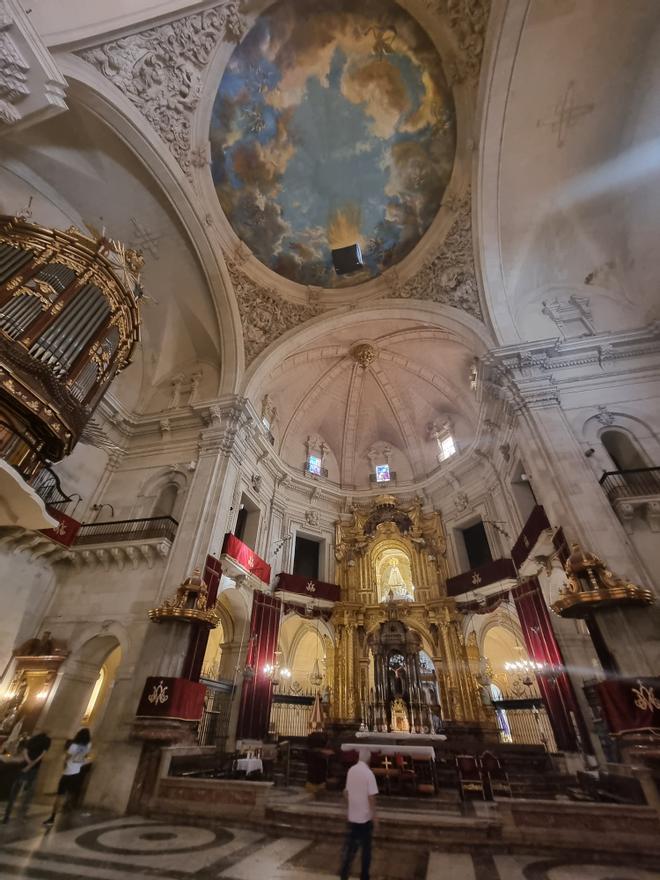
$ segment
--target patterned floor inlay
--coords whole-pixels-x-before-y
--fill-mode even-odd
[[[29,823],[12,822],[0,832],[0,880],[194,880],[325,880],[337,877],[341,842],[330,838],[312,840],[308,837],[267,835],[255,830],[232,828],[215,829],[153,821],[132,817],[103,821],[86,820],[89,824],[45,831],[40,827],[41,815],[35,815]],[[660,873],[637,867],[515,855],[491,854],[486,850],[470,853],[429,852],[422,847],[402,846],[403,841],[376,842],[370,880],[660,880]],[[357,858],[352,877],[360,874]]]

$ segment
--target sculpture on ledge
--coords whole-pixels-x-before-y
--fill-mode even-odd
[[[149,611],[149,616],[151,620],[158,622],[166,620],[175,620],[193,623],[202,623],[213,629],[219,624],[220,618],[215,606],[208,608],[208,587],[201,575],[199,568],[195,568],[192,575],[185,579],[177,589],[173,598],[167,600],[160,606]]]
[[[591,611],[608,606],[623,605],[650,605],[655,601],[652,592],[619,577],[607,568],[600,558],[589,552],[584,552],[577,543],[572,543],[571,554],[564,565],[567,578],[566,586],[561,590],[559,598],[551,606],[553,611],[563,617],[583,617]]]

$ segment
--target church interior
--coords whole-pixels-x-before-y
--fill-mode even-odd
[[[649,880],[660,877],[660,250],[660,7],[655,0],[166,0],[2,0],[0,17],[0,797],[10,804],[29,738],[45,732],[51,740],[22,813],[0,826],[0,874],[33,879],[146,877],[302,880],[337,876],[347,814],[342,795],[349,769],[365,751],[379,789],[371,876],[377,880]],[[91,730],[91,757],[71,808],[43,833],[70,741],[82,727]]]

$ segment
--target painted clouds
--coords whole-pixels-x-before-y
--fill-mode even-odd
[[[211,123],[212,172],[218,198],[236,233],[265,264],[285,277],[304,284],[332,287],[338,282],[332,267],[331,249],[358,242],[362,249],[366,270],[351,278],[352,284],[376,275],[408,254],[432,222],[451,174],[455,145],[454,109],[437,52],[417,23],[391,0],[365,0],[357,13],[346,0],[330,4],[321,0],[281,0],[260,17],[231,58],[218,90]]]

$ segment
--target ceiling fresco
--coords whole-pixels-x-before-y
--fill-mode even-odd
[[[455,149],[455,118],[453,104],[438,55],[427,35],[412,17],[391,0],[365,0],[357,11],[351,1],[281,0],[260,17],[230,59],[216,95],[210,130],[213,180],[220,203],[235,232],[264,264],[283,276],[303,284],[330,287],[367,280],[406,257],[433,221],[451,174]],[[348,276],[335,275],[330,250],[358,243],[362,251],[364,268]]]

